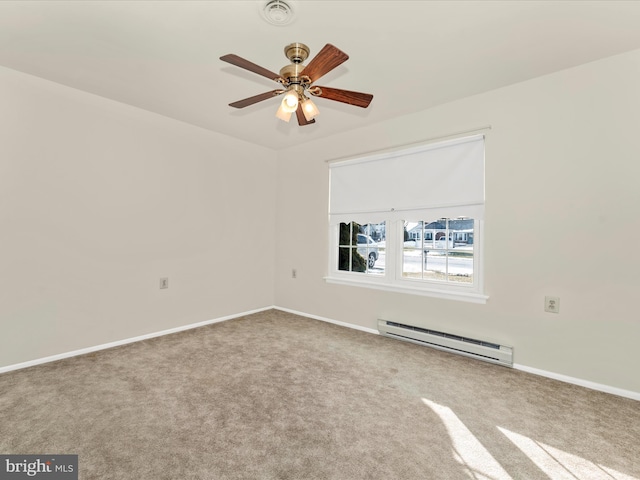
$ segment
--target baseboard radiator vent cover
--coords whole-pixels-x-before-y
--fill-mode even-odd
[[[513,348],[485,341],[418,327],[391,321],[378,319],[378,331],[385,336],[441,350],[450,352],[509,367],[513,367]]]

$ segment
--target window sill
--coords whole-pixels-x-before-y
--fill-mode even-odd
[[[426,296],[443,299],[454,300],[480,304],[486,304],[489,297],[486,295],[473,292],[446,290],[424,287],[417,288],[405,285],[400,285],[355,279],[332,277],[324,277],[325,281],[331,284],[346,285],[379,290],[397,293]]]

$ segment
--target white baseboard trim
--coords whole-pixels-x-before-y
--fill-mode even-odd
[[[640,400],[640,392],[636,392],[622,389],[581,379],[518,364],[513,364],[514,369],[576,385],[590,389],[636,400]],[[311,318],[370,333],[379,334],[377,330],[331,319],[310,314],[281,307],[274,306],[275,309],[305,317]]]
[[[0,367],[0,374],[29,367],[73,357],[124,345],[157,337],[171,334],[233,319],[273,309],[273,305],[262,308],[231,315],[182,326],[138,336],[94,346],[72,351],[41,358],[20,363],[2,367]]]
[[[640,400],[640,392],[636,392],[622,389],[615,387],[561,374],[556,373],[543,370],[514,363],[513,368],[521,371],[557,380],[567,383],[573,384],[594,390],[612,394],[623,397],[629,398],[635,400]]]
[[[330,323],[345,327],[379,335],[379,331],[378,330],[360,326],[319,316],[306,313],[282,307],[274,306],[274,309],[286,312],[305,317]]]

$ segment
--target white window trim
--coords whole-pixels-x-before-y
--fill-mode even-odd
[[[327,283],[368,288],[391,292],[417,295],[482,304],[486,303],[489,297],[484,293],[483,270],[482,262],[483,254],[483,221],[476,220],[474,236],[477,242],[474,254],[474,281],[472,285],[457,285],[449,283],[402,278],[402,261],[403,249],[396,244],[403,235],[403,221],[387,221],[386,229],[387,233],[385,252],[385,274],[379,276],[358,272],[341,271],[337,269],[338,261],[338,242],[339,226],[335,225],[330,228],[330,234],[329,243],[330,247],[328,275],[324,278]]]
[[[407,286],[403,286],[380,283],[376,282],[350,278],[332,277],[327,276],[324,280],[330,284],[334,284],[359,287],[364,287],[372,289],[396,293],[410,294],[423,296],[481,304],[486,304],[489,297],[487,295],[467,292],[456,292],[449,290],[445,291],[429,288],[411,288]]]

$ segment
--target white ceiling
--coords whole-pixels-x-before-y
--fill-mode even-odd
[[[273,149],[278,149],[353,129],[616,54],[640,48],[640,1],[506,1],[290,0],[297,16],[289,26],[273,26],[264,21],[259,11],[267,0],[151,1],[0,1],[0,65],[27,73]],[[314,124],[299,128],[294,118],[287,124],[275,118],[279,98],[271,99],[240,110],[229,107],[228,103],[278,88],[276,82],[218,60],[223,55],[231,52],[275,72],[288,63],[282,48],[293,41],[308,44],[312,57],[328,42],[349,54],[349,60],[325,76],[316,84],[374,94],[372,105],[367,110],[323,99],[315,100],[321,112]]]

